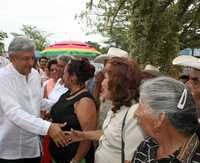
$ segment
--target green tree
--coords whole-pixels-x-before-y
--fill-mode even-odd
[[[99,44],[97,42],[87,41],[86,43],[92,46],[93,47],[102,54],[105,54],[107,52],[107,48],[105,47],[103,47]]]
[[[182,18],[182,27],[180,36],[181,48],[181,49],[188,48],[200,48],[200,16],[199,18],[200,12],[200,1],[194,1],[190,8],[190,10],[186,11],[186,12]],[[182,13],[178,14],[181,15]]]
[[[101,33],[105,36],[109,37],[108,43],[115,45],[129,51],[131,55],[139,60],[143,64],[150,63],[161,67],[161,70],[168,72],[171,70],[171,61],[177,54],[180,49],[187,47],[196,48],[200,47],[200,0],[100,0],[97,2],[92,1],[85,6],[87,7],[86,11],[81,14],[81,18],[85,18],[88,25],[95,26],[97,31]],[[94,20],[94,15],[99,16]]]
[[[47,39],[47,37],[50,35],[48,34],[44,31],[42,31],[38,29],[37,28],[36,26],[28,25],[23,25],[21,31],[23,32],[21,33],[10,33],[14,36],[25,36],[35,41],[36,47],[37,50],[41,51],[49,45],[49,43]]]
[[[0,53],[3,53],[5,51],[4,46],[3,40],[8,37],[7,34],[7,33],[1,31],[0,34]]]

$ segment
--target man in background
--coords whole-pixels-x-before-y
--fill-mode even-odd
[[[197,105],[198,109],[199,119],[200,117],[200,59],[193,56],[186,56],[182,55],[175,58],[172,63],[175,65],[177,65],[190,68],[189,73],[188,71],[189,77],[189,78],[187,82],[186,83],[190,88]]]
[[[38,70],[40,74],[42,82],[42,85],[47,79],[48,81],[48,75],[46,69],[47,71],[47,68],[48,58],[43,56],[40,58],[39,59],[39,69]]]

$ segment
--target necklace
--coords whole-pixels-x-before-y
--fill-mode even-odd
[[[197,134],[195,133],[189,138],[190,139],[186,141],[180,150],[179,154],[178,154],[177,158],[183,163],[188,162],[186,161],[190,160],[192,153],[195,151],[199,144],[199,140]]]
[[[82,90],[85,89],[85,86],[82,87],[76,91],[72,93],[70,91],[70,96],[73,96]]]

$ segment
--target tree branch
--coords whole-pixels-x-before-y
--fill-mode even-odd
[[[160,4],[160,12],[166,11],[165,10],[170,4],[174,2],[174,0],[164,0],[166,1],[162,1]]]
[[[177,20],[181,20],[183,16],[184,16],[187,11],[189,7],[194,1],[195,0],[179,0],[179,2],[177,4],[179,8],[178,12],[177,13]]]
[[[111,21],[110,30],[111,34],[112,32],[112,30],[115,19],[117,16],[119,12],[124,5],[127,0],[121,0],[119,3],[119,5],[113,15],[113,17]]]

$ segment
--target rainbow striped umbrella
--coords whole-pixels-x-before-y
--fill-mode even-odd
[[[41,56],[45,56],[50,57],[50,56],[67,55],[77,56],[86,57],[94,57],[99,54],[101,53],[96,50],[96,49],[88,44],[80,42],[72,41],[63,41],[65,42],[61,42],[51,45],[45,49],[41,52]]]

